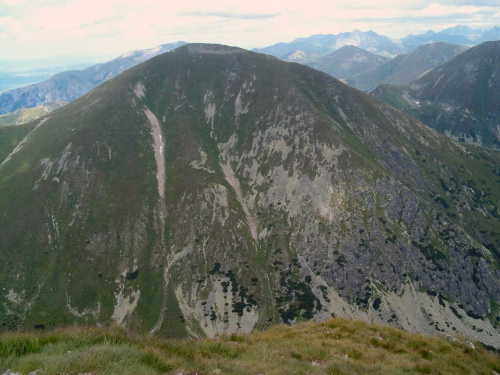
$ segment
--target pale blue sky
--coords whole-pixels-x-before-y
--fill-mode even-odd
[[[297,2],[289,1],[249,0],[186,0],[173,2],[164,0],[145,1],[111,0],[0,0],[0,34],[1,60],[33,59],[58,55],[115,56],[130,50],[150,48],[162,44],[176,41],[221,43],[246,48],[262,47],[278,42],[316,34],[332,34],[359,29],[363,31],[372,30],[380,34],[395,38],[403,37],[410,33],[421,33],[431,29],[438,31],[461,23],[474,28],[489,28],[500,25],[500,5],[498,0],[437,0],[433,1],[415,0],[380,0],[376,2],[363,0],[310,0]]]

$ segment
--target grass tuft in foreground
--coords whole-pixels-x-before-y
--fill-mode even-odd
[[[473,348],[460,340],[452,341],[445,338],[413,334],[389,327],[341,319],[333,319],[323,323],[302,323],[291,327],[282,325],[273,327],[265,331],[247,335],[232,334],[215,339],[175,340],[129,333],[120,327],[62,329],[45,333],[8,333],[0,336],[0,375],[8,369],[12,372],[26,374],[37,369],[37,374],[77,374],[81,373],[104,374],[193,374],[350,374],[487,374],[500,373],[500,355],[486,351],[479,343]]]

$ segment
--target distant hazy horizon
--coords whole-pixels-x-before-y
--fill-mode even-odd
[[[112,0],[103,1],[89,0],[0,0],[0,43],[2,50],[0,61],[29,60],[59,56],[116,56],[131,50],[151,48],[158,45],[178,41],[220,43],[249,49],[263,47],[279,42],[288,42],[297,38],[318,34],[335,34],[356,30],[367,31],[372,30],[379,34],[394,38],[401,38],[411,33],[420,34],[430,29],[438,31],[457,25],[466,25],[475,29],[488,29],[500,24],[500,6],[496,0],[381,0],[375,4],[364,0],[342,0],[333,2],[325,0],[311,0],[307,2],[289,3],[263,1],[215,0],[210,2],[197,0],[190,0],[174,3],[154,0],[146,3]]]
[[[84,55],[80,54],[70,55],[59,55],[37,58],[34,55],[29,58],[15,59],[8,59],[8,56],[0,56],[0,71],[9,72],[19,72],[41,70],[45,70],[53,68],[68,69],[82,69],[92,65],[109,61],[122,55],[135,50],[144,50],[157,47],[158,45],[177,42],[182,40],[169,40],[155,45],[151,45],[144,41],[144,45],[140,47],[119,51],[115,53],[109,53],[101,55]],[[354,29],[352,30],[345,30],[338,33],[320,33],[324,35],[346,33],[357,31],[367,32],[372,31],[380,35],[395,39],[400,39],[416,33],[409,33],[398,38],[378,32],[375,30],[364,30]],[[304,35],[288,40],[281,40],[275,43],[271,43],[256,47],[251,48],[234,44],[226,44],[247,49],[260,48],[269,46],[278,43],[287,43],[297,39],[304,38],[319,34],[313,34],[309,35]],[[471,27],[467,25],[454,25],[441,30],[427,30],[421,34],[429,31],[438,32],[458,26],[462,26]],[[476,30],[490,30],[494,27],[476,28]],[[199,41],[195,41],[183,40],[188,43],[199,43]],[[203,43],[220,43],[216,41],[206,41]],[[55,70],[53,74],[58,73]]]
[[[13,89],[46,80],[51,76],[60,72],[71,70],[81,70],[96,64],[110,61],[120,56],[128,53],[134,50],[145,50],[157,47],[159,45],[148,45],[148,41],[144,40],[144,45],[136,49],[131,49],[120,51],[115,54],[109,52],[105,55],[97,56],[95,54],[89,55],[59,55],[37,58],[34,56],[29,59],[17,60],[5,60],[0,55],[0,93]],[[279,41],[286,43],[298,39],[310,37],[312,35],[303,35],[295,39]],[[391,37],[378,32],[374,30],[360,30],[361,31],[373,31],[380,35]],[[467,25],[455,25],[450,28],[461,27],[471,27]],[[344,30],[341,33],[346,33],[353,32],[358,30]],[[166,41],[160,44],[174,43],[178,41]],[[482,30],[490,30],[492,28],[483,28]],[[444,30],[432,30],[432,31],[439,32]],[[208,43],[217,43],[214,41],[208,41]],[[267,47],[273,44],[268,44],[263,47]],[[340,33],[327,33],[337,35]],[[188,43],[196,41],[185,41]],[[474,30],[481,30],[482,29],[478,28]],[[244,48],[244,46],[237,46]]]

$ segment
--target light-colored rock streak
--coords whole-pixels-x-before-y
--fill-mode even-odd
[[[145,88],[143,83],[142,82],[138,82],[134,88],[134,92],[136,96],[140,99],[145,97]]]
[[[157,171],[156,175],[158,184],[158,188],[160,199],[164,208],[165,202],[164,192],[165,182],[165,175],[166,173],[164,156],[163,154],[164,146],[161,129],[159,122],[155,115],[146,107],[144,111],[150,123],[151,127],[151,133],[153,137],[154,143],[154,150],[155,158],[157,166]]]
[[[20,150],[24,144],[29,138],[32,133],[47,121],[50,117],[51,116],[47,116],[39,121],[39,122],[33,130],[27,134],[13,150],[5,159],[0,165],[1,166],[5,163],[10,160],[12,156]]]
[[[200,156],[201,160],[200,161],[194,160],[190,163],[191,166],[196,169],[203,170],[207,171],[207,172],[212,174],[216,172],[212,170],[211,170],[208,165],[208,157],[206,153],[200,148],[199,153],[200,151]]]
[[[208,124],[209,124],[211,128],[211,133],[210,131],[211,138],[214,138],[214,120],[216,112],[216,105],[217,104],[213,103],[214,97],[214,93],[209,90],[208,90],[204,97],[205,111],[205,116],[207,123]]]
[[[131,292],[130,297],[125,297],[123,292],[123,285],[122,288],[116,296],[116,302],[114,307],[114,311],[112,317],[113,320],[122,325],[127,317],[134,311],[137,306],[138,301],[140,296],[140,290],[135,291]]]
[[[66,298],[67,302],[66,307],[67,307],[69,312],[74,316],[80,318],[87,318],[88,316],[92,316],[93,318],[97,320],[99,316],[101,309],[101,305],[98,301],[96,309],[92,310],[89,308],[83,310],[83,312],[78,311],[77,309],[71,306],[71,299],[67,292],[66,293]]]
[[[257,227],[256,223],[254,219],[251,215],[247,205],[243,197],[239,182],[236,178],[233,171],[229,165],[230,164],[225,164],[219,163],[224,173],[226,180],[231,186],[234,190],[236,194],[238,200],[242,207],[245,214],[250,231],[253,239],[256,243],[258,240]]]
[[[241,98],[241,89],[236,99],[235,100],[235,116],[239,116],[239,115],[248,113],[248,108],[250,103],[246,103],[248,104],[243,108],[243,106]]]
[[[167,258],[167,264],[164,269],[163,275],[165,284],[164,288],[165,292],[168,288],[169,281],[168,274],[171,267],[188,254],[193,253],[193,248],[192,243],[186,247],[180,252],[175,254],[171,253]],[[165,316],[165,312],[166,308],[162,308],[160,315],[157,322],[151,330],[149,334],[153,334],[158,331],[161,327],[163,323]]]
[[[161,244],[162,249],[165,249],[165,221],[166,213],[165,190],[165,179],[166,171],[164,155],[164,145],[160,123],[156,117],[149,108],[145,107],[144,112],[148,119],[151,126],[151,134],[153,138],[153,145],[155,158],[157,166],[157,171],[156,176],[158,185],[160,218]],[[164,310],[163,308],[157,322],[151,331],[152,334],[160,329],[164,318]],[[164,271],[165,291],[167,290],[168,280],[168,272],[171,262],[167,259],[167,266]]]

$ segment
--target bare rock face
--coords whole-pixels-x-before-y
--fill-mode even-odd
[[[500,300],[498,188],[500,156],[447,139],[383,103],[315,70],[226,46],[189,45],[150,60],[96,88],[88,95],[58,110],[44,123],[31,132],[16,154],[0,166],[0,256],[9,260],[0,266],[0,280],[5,289],[0,296],[0,323],[6,328],[116,322],[132,328],[176,336],[248,332],[278,322],[291,323],[305,319],[323,319],[335,315],[388,323],[414,331],[461,333],[494,346],[499,344],[498,307]]]

